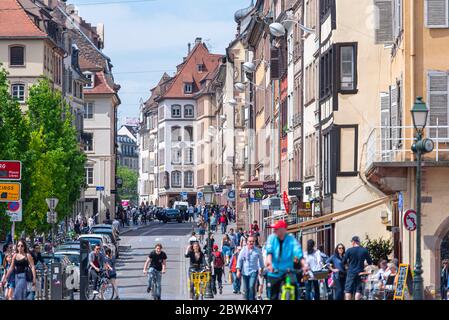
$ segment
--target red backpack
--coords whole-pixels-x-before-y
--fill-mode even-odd
[[[224,262],[223,257],[221,253],[222,252],[216,251],[214,253],[213,251],[214,259],[214,268],[223,268],[224,266]]]

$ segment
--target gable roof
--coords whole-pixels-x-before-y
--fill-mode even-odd
[[[39,29],[36,25],[30,18],[23,8],[17,0],[0,0],[0,38],[6,37],[7,38],[46,38],[47,34],[43,31]]]
[[[194,94],[201,90],[201,80],[209,73],[214,71],[220,63],[220,61],[223,57],[223,55],[217,54],[211,54],[205,45],[202,42],[195,45],[195,46],[180,66],[176,74],[166,89],[157,100],[168,98],[193,98]],[[193,83],[193,94],[184,94],[184,83],[186,82]],[[203,72],[199,72],[196,65],[200,63],[204,64],[206,70]]]

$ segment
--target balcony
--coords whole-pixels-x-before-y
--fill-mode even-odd
[[[411,147],[414,141],[415,129],[411,126],[403,126],[399,127],[391,126],[384,126],[373,129],[370,134],[367,142],[365,154],[365,174],[368,180],[375,185],[382,191],[387,194],[392,194],[396,192],[406,190],[407,176],[408,168],[413,168],[417,166]],[[449,167],[449,126],[427,126],[425,135],[434,141],[434,151],[430,153],[423,155],[422,164],[424,168],[435,167]]]

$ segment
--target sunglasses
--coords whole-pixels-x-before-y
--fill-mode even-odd
[[[24,245],[20,244],[18,245],[16,246],[18,247],[24,247]]]

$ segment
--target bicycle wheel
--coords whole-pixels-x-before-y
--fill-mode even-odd
[[[154,276],[153,275],[152,284],[152,292],[153,300],[158,300],[157,291],[156,277]]]
[[[103,300],[111,300],[114,298],[115,290],[114,286],[112,284],[109,279],[105,279],[101,285],[101,295],[103,298]]]
[[[85,294],[87,300],[93,300],[95,299],[95,295],[93,293],[93,282],[91,281],[89,281],[87,287],[86,285]]]

